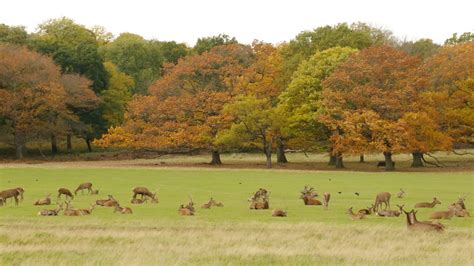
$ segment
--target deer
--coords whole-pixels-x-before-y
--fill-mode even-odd
[[[329,200],[330,200],[330,196],[331,196],[329,192],[324,192],[323,197],[323,205],[325,210],[329,209],[328,208]]]
[[[206,209],[210,209],[213,204],[213,198],[211,197],[209,201],[209,202],[206,203],[201,206],[201,208]]]
[[[115,206],[114,213],[118,212],[122,214],[133,214],[133,212],[131,208],[126,207],[122,207],[118,204],[116,205]]]
[[[63,214],[66,216],[80,216],[82,215],[82,211],[80,209],[72,208],[71,209],[70,202],[71,201],[67,201],[65,202],[66,206],[66,209],[64,209]]]
[[[74,195],[77,195],[77,192],[80,190],[84,195],[84,190],[87,189],[89,194],[90,193],[92,192],[92,183],[88,182],[87,183],[83,183],[78,186],[74,192]]]
[[[156,193],[152,193],[145,187],[134,187],[132,190],[134,194],[133,197],[134,198],[136,198],[137,195],[141,195],[142,200],[144,196],[147,196],[151,198],[152,199],[152,203],[158,203],[158,199],[156,197]]]
[[[64,195],[66,196],[66,201],[68,198],[68,197],[72,199],[74,198],[74,197],[69,189],[63,188],[59,188],[58,190],[58,194],[57,199],[59,200],[63,194]]]
[[[189,216],[194,215],[195,211],[194,204],[192,200],[191,196],[189,196],[190,200],[190,201],[186,206],[182,204],[178,210],[179,214],[183,215],[184,216]]]
[[[377,211],[379,210],[379,207],[381,207],[383,202],[384,204],[385,202],[385,208],[384,210],[390,209],[390,202],[391,194],[388,192],[381,192],[377,194],[376,197],[374,205],[374,210]]]
[[[0,192],[0,198],[1,198],[3,203],[6,207],[7,199],[10,198],[14,198],[15,202],[15,206],[16,204],[17,206],[19,201],[18,198],[21,194],[21,191],[16,188],[12,188],[14,189],[8,189]]]
[[[445,227],[441,224],[436,224],[429,222],[419,222],[416,218],[416,213],[413,209],[409,212],[403,211],[406,215],[407,219],[407,227],[409,230],[426,231],[430,231],[443,232]]]
[[[272,216],[275,217],[285,217],[287,216],[287,212],[281,209],[274,209],[272,212]]]
[[[20,200],[20,202],[22,202],[24,198],[23,195],[25,191],[22,187],[16,187],[18,188],[14,188],[19,192]]]
[[[301,191],[300,199],[303,199],[305,205],[322,205],[321,201],[320,201],[314,198],[318,196],[318,193],[314,191],[314,189],[313,187],[305,186],[303,190],[304,191]]]
[[[213,199],[211,197],[211,200],[212,206],[219,207],[224,207],[223,203],[221,202],[217,202]]]
[[[114,207],[118,205],[119,205],[118,201],[114,199],[112,195],[108,195],[109,199],[108,201],[104,202],[102,206],[107,207]]]
[[[35,201],[33,205],[37,205],[35,206],[42,205],[50,205],[51,203],[51,194],[47,194],[45,198],[42,198]]]
[[[99,190],[97,189],[94,190],[94,188],[91,192],[91,195],[98,195],[99,194]]]
[[[78,209],[81,211],[82,215],[90,215],[95,207],[96,205],[97,204],[92,204],[91,203],[90,208],[86,209]]]
[[[455,204],[459,205],[461,208],[462,209],[466,210],[465,202],[464,204],[465,198],[463,197],[459,197],[457,202]]]
[[[367,209],[361,209],[357,212],[360,213],[361,213],[365,215],[369,215],[373,213],[375,208],[375,205],[371,204],[371,206],[366,208]]]
[[[400,199],[404,197],[405,193],[405,192],[401,187],[400,190],[397,194],[397,198],[401,198]]]
[[[144,199],[132,198],[131,203],[134,204],[141,204],[146,203],[146,202],[148,198],[146,196]]]
[[[256,198],[254,194],[248,201],[252,203],[250,204],[249,208],[252,209],[258,210],[265,209],[269,209],[269,204],[268,199],[265,195],[262,199],[264,201],[260,201],[260,199]]]
[[[105,203],[112,200],[116,201],[115,200],[112,196],[113,195],[108,195],[108,198],[106,199],[101,199],[96,201],[96,205],[103,206],[104,206]]]
[[[399,217],[403,210],[404,205],[397,205],[399,204],[395,205],[400,209],[398,210],[383,210],[376,213],[378,216],[385,217]]]
[[[54,209],[44,209],[38,212],[38,216],[57,216],[59,212],[63,209],[63,204],[56,203],[58,204],[58,208]]]
[[[454,208],[449,208],[449,210],[447,211],[440,211],[434,212],[430,215],[430,219],[450,219],[455,215],[456,209]]]
[[[365,218],[365,214],[361,213],[356,213],[356,215],[353,211],[353,207],[350,207],[346,212],[350,217],[353,220],[358,220],[363,219]]]
[[[432,202],[431,203],[427,202],[423,202],[417,203],[415,204],[415,208],[432,208],[437,204],[441,204],[441,202],[435,197],[434,197]]]

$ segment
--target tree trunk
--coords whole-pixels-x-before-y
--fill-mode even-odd
[[[336,158],[335,167],[340,169],[343,168],[344,168],[343,159],[342,154],[338,154],[338,156],[336,156]]]
[[[288,163],[288,161],[285,154],[284,147],[284,143],[282,139],[280,137],[278,140],[277,147],[277,151],[276,149],[277,155],[277,163]]]
[[[394,165],[392,160],[392,156],[391,152],[384,152],[385,162],[385,171],[393,171],[395,170]]]
[[[365,154],[361,154],[360,157],[359,163],[364,163],[365,162],[364,155]]]
[[[212,153],[212,159],[211,164],[214,165],[221,165],[222,163],[220,158],[220,154],[219,151],[215,150],[213,150]]]
[[[423,154],[424,153],[418,152],[414,152],[412,153],[413,159],[411,166],[412,167],[424,167],[423,160],[422,162]]]
[[[271,167],[272,169],[272,161],[271,157],[272,153],[272,146],[273,138],[271,138],[269,142],[265,148],[264,147],[266,158],[266,167],[270,169]]]
[[[57,154],[58,153],[57,140],[56,136],[55,134],[51,134],[51,150],[53,155]]]
[[[328,165],[333,166],[337,165],[336,164],[337,158],[337,156],[335,156],[331,154],[330,153],[330,158],[328,164]]]
[[[72,151],[72,136],[69,132],[69,134],[67,134],[67,151],[70,151],[68,152]]]
[[[86,138],[86,142],[88,150],[88,152],[92,152],[91,143],[91,142],[90,138]]]
[[[16,154],[16,158],[19,159],[23,159],[25,146],[25,142],[21,134],[15,134],[14,139]]]

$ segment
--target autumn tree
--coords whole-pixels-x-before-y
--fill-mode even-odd
[[[412,151],[405,140],[409,137],[400,123],[400,119],[413,108],[413,102],[417,101],[419,96],[416,87],[412,85],[410,78],[411,73],[415,72],[419,66],[419,60],[393,48],[386,46],[377,46],[362,50],[337,67],[335,71],[323,83],[323,106],[325,114],[319,118],[332,132],[331,140],[333,144],[334,153],[340,156],[344,154],[360,154],[370,152],[383,152],[386,164],[386,170],[394,170],[392,158],[392,153]]]
[[[5,44],[0,44],[0,115],[2,123],[2,131],[12,136],[17,158],[21,159],[26,149],[26,143],[31,139],[48,136],[57,131],[62,125],[63,118],[69,115],[65,103],[66,93],[61,83],[61,74],[59,69],[50,58],[28,50],[26,48]]]
[[[335,47],[316,53],[307,60],[302,62],[299,66],[287,88],[283,91],[279,97],[280,102],[279,107],[287,116],[289,132],[291,132],[291,141],[293,146],[307,150],[315,147],[318,143],[327,141],[329,137],[327,128],[315,119],[321,107],[322,83],[333,71],[337,66],[346,60],[349,56],[358,50],[346,47],[345,48]],[[331,164],[335,164],[337,157],[331,156]]]

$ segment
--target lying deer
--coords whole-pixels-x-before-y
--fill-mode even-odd
[[[253,209],[257,210],[264,209],[269,209],[269,203],[267,198],[265,196],[262,200],[264,201],[258,200],[260,199],[255,198],[255,195],[248,199],[250,200],[247,201],[251,202],[249,209]]]
[[[432,202],[431,203],[427,202],[416,203],[415,206],[415,208],[432,208],[437,204],[441,204],[441,202],[435,197],[434,197]]]
[[[302,199],[303,200],[305,205],[322,205],[321,201],[320,201],[314,198],[318,196],[318,193],[314,191],[314,189],[313,187],[305,186],[303,190],[304,191],[301,191],[300,199]]]
[[[141,195],[141,199],[143,199],[143,197],[147,196],[151,198],[151,203],[158,203],[158,200],[156,196],[156,193],[152,193],[145,187],[136,187],[132,189],[133,193],[134,193],[133,198],[136,198],[137,195]]]
[[[65,202],[66,206],[66,209],[64,209],[63,214],[66,216],[80,216],[82,215],[82,211],[79,209],[73,208],[72,209],[69,201],[67,201]]]
[[[353,207],[349,208],[346,212],[350,217],[353,220],[358,220],[363,219],[365,218],[365,214],[361,213],[359,213],[355,214],[353,211]]]
[[[403,198],[405,194],[405,192],[401,187],[400,190],[397,194],[397,198]]]
[[[436,224],[429,222],[419,222],[416,218],[416,212],[413,211],[415,210],[412,210],[409,212],[404,211],[407,217],[407,227],[409,230],[430,231],[443,232],[445,227],[441,224]]]
[[[8,189],[0,192],[0,197],[2,200],[3,204],[5,204],[6,205],[8,197],[9,198],[14,198],[15,202],[15,206],[16,204],[17,206],[19,201],[18,198],[21,194],[21,191],[16,188],[12,189]]]
[[[194,204],[191,197],[188,198],[190,198],[190,202],[185,206],[182,204],[178,210],[178,212],[182,215],[187,216],[194,215],[195,211]]]
[[[118,201],[114,199],[112,195],[109,195],[109,200],[105,202],[104,202],[102,206],[107,207],[115,207],[115,206],[119,205]]]
[[[64,195],[66,196],[66,201],[68,198],[69,197],[71,199],[75,198],[74,197],[69,189],[63,188],[59,188],[58,190],[58,194],[57,199],[59,200],[63,194]]]
[[[77,192],[80,190],[84,195],[84,190],[87,189],[89,194],[90,193],[93,191],[92,188],[92,183],[88,182],[87,183],[83,183],[79,185],[76,189],[74,193],[74,195],[77,195]]]
[[[217,202],[213,199],[211,197],[212,201],[211,199],[212,202],[212,206],[219,207],[224,207],[223,203],[221,202]]]
[[[326,210],[328,209],[329,199],[330,201],[330,196],[331,196],[329,192],[324,192],[323,197],[323,201],[324,209]]]
[[[112,196],[110,195],[109,194],[107,199],[104,199],[96,200],[96,205],[103,206],[104,206],[105,203],[109,201],[114,200]]]
[[[141,204],[146,203],[146,202],[148,198],[146,196],[144,199],[132,198],[131,203],[134,204]]]
[[[430,219],[451,219],[455,214],[456,210],[453,208],[451,208],[447,211],[439,211],[435,212],[430,215]]]
[[[34,205],[50,205],[51,203],[51,194],[49,194],[44,198],[39,199],[34,202]]]
[[[285,217],[287,216],[287,212],[281,209],[274,209],[272,212],[272,216],[275,217]]]
[[[381,192],[376,195],[376,197],[374,205],[375,206],[374,210],[377,211],[382,207],[382,203],[386,204],[385,205],[385,209],[384,210],[390,209],[390,202],[391,194],[388,192]]]
[[[211,197],[209,201],[209,202],[206,203],[201,206],[201,208],[208,209],[210,209],[213,204],[213,198]]]
[[[122,207],[118,204],[115,206],[114,213],[117,212],[118,212],[122,214],[132,214],[133,212],[131,208],[126,207]]]
[[[367,207],[366,209],[361,209],[357,212],[360,213],[361,213],[365,215],[369,215],[373,213],[375,208],[376,207],[372,204],[371,203],[371,207]]]
[[[58,203],[58,208],[54,209],[44,209],[38,212],[38,216],[57,216],[59,212],[63,209],[63,205]]]
[[[398,210],[383,210],[376,213],[378,216],[385,217],[399,217],[403,210],[404,205],[401,205],[401,206],[397,204],[396,206],[400,209]]]
[[[78,209],[81,211],[82,215],[90,215],[95,207],[96,205],[97,204],[92,204],[91,203],[90,208],[86,209]]]

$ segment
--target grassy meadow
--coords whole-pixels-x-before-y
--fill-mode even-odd
[[[9,201],[7,206],[0,207],[0,265],[151,265],[155,264],[174,265],[335,265],[339,264],[404,265],[467,265],[474,260],[472,249],[474,242],[472,218],[456,218],[441,221],[447,228],[444,234],[411,232],[406,229],[406,216],[395,218],[370,217],[360,221],[353,221],[344,213],[351,205],[356,210],[370,206],[378,192],[387,191],[392,193],[391,205],[405,204],[405,209],[410,209],[416,202],[429,201],[435,196],[443,203],[432,209],[421,209],[418,213],[419,220],[426,220],[432,211],[443,210],[461,194],[466,195],[467,208],[474,206],[472,171],[434,172],[393,172],[270,170],[190,168],[157,168],[128,165],[100,167],[83,162],[79,165],[65,163],[29,165],[9,164],[0,166],[0,189],[22,186],[26,189],[24,201],[18,207]],[[98,206],[90,216],[72,217],[40,217],[35,214],[44,207],[32,205],[33,201],[50,193],[54,202],[59,186],[74,190],[78,184],[87,181],[92,182],[94,188],[99,189],[99,195],[78,195],[72,202],[74,207],[84,208],[111,193],[122,205],[133,208],[133,215],[114,214],[113,209]],[[304,206],[298,192],[307,184],[315,187],[318,192],[330,191],[332,195],[328,211],[319,206]],[[145,186],[157,192],[160,202],[156,204],[132,205],[130,201],[133,186]],[[261,186],[270,190],[270,210],[249,210],[247,198]],[[187,201],[190,194],[198,208],[196,216],[182,217],[177,214],[178,206]],[[224,203],[225,208],[199,209],[200,205],[206,202],[211,196]],[[288,217],[271,217],[271,208],[282,208],[288,210]],[[395,194],[402,187],[407,193],[405,199],[397,199]]]

